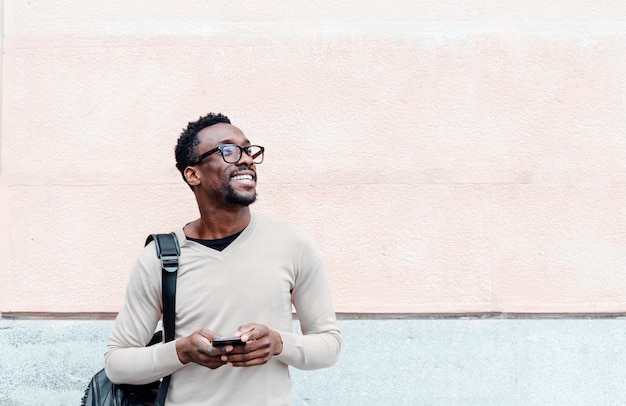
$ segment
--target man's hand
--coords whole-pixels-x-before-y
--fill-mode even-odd
[[[233,351],[233,346],[229,345],[221,347],[212,347],[212,340],[222,336],[206,328],[197,331],[186,337],[180,339],[176,341],[176,349],[179,360],[184,364],[191,362],[207,367],[211,369],[216,369],[227,363],[221,358],[226,354]]]
[[[226,363],[231,366],[240,367],[246,367],[260,365],[267,363],[273,356],[281,353],[283,348],[282,340],[279,333],[270,329],[264,325],[254,323],[250,323],[240,327],[233,337],[240,337],[245,344],[236,346],[233,351],[221,356],[221,361]]]

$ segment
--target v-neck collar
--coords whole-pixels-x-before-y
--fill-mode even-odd
[[[252,212],[249,224],[243,229],[237,238],[223,250],[219,251],[192,240],[188,240],[184,232],[184,227],[179,228],[176,232],[181,248],[186,247],[201,251],[204,254],[220,259],[222,259],[229,255],[230,252],[235,250],[246,241],[256,225],[257,219],[255,215]]]

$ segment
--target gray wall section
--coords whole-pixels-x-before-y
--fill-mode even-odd
[[[626,405],[626,319],[481,319],[340,320],[344,343],[341,359],[335,367],[316,371],[292,370],[294,405]],[[104,346],[111,327],[112,321],[22,320],[0,319],[0,405],[78,405],[87,381],[102,366]]]

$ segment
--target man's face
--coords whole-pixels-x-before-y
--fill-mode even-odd
[[[201,179],[200,187],[204,189],[218,201],[236,205],[247,206],[256,200],[256,167],[249,155],[242,151],[240,160],[236,163],[228,163],[223,160],[222,153],[218,151],[208,156],[201,162],[195,165],[198,170],[198,175]],[[249,147],[250,143],[241,130],[231,124],[219,123],[205,128],[198,132],[198,138],[200,142],[196,147],[197,154],[200,155],[221,145],[232,144]]]

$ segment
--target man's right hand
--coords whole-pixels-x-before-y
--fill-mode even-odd
[[[176,349],[179,360],[184,364],[191,362],[213,369],[217,369],[226,363],[221,360],[221,356],[232,351],[234,346],[229,345],[221,347],[213,347],[212,344],[213,339],[221,337],[220,333],[215,333],[208,329],[204,328],[176,341]]]

